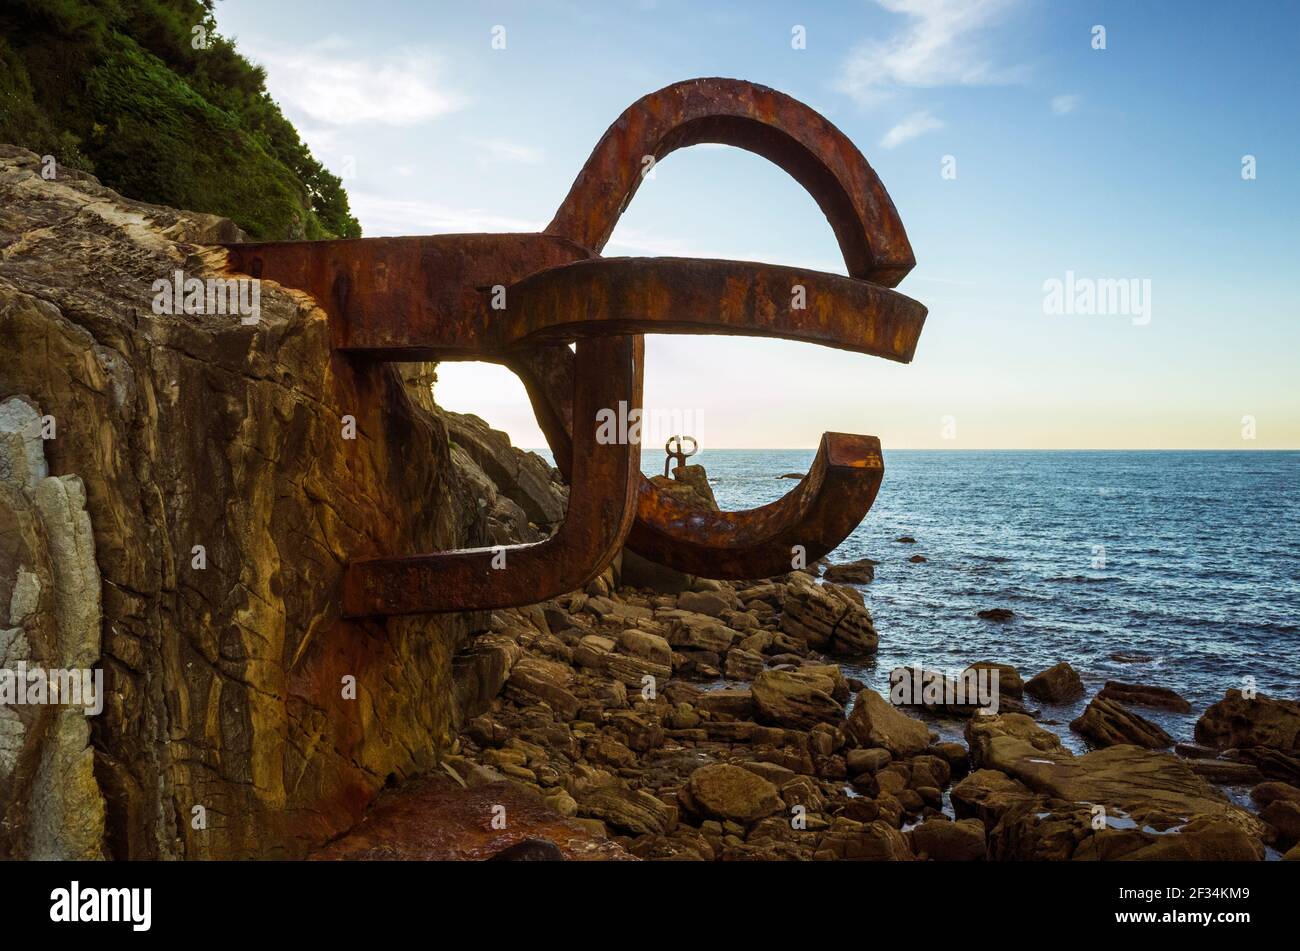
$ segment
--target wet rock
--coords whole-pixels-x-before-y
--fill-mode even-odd
[[[1080,717],[1070,723],[1071,729],[1086,737],[1096,745],[1105,746],[1128,743],[1152,749],[1164,748],[1173,745],[1173,739],[1161,728],[1114,701],[1098,696],[1089,703]]]
[[[505,780],[462,787],[444,774],[415,779],[383,792],[360,824],[338,840],[312,855],[313,860],[409,860],[434,861],[486,859],[525,840],[540,840],[552,843],[566,860],[628,860],[632,858],[623,848],[606,837],[603,827],[585,827],[582,821],[563,817],[521,786]],[[506,829],[496,829],[483,818],[494,814],[494,809],[505,809]]]
[[[1189,702],[1171,689],[1157,686],[1128,684],[1114,681],[1107,681],[1098,696],[1104,699],[1115,701],[1127,705],[1136,705],[1187,713],[1192,709]]]
[[[977,611],[977,616],[983,619],[995,622],[1002,623],[1010,621],[1015,617],[1015,613],[1011,609],[1003,608],[994,608]]]
[[[914,564],[920,564],[928,562],[928,560],[925,556],[918,554],[914,554],[907,560]]]
[[[939,861],[983,861],[987,854],[985,830],[983,823],[978,819],[972,818],[955,821],[937,815],[926,820],[909,832],[918,857]]]
[[[928,748],[932,754],[944,760],[949,766],[950,776],[957,778],[965,776],[970,770],[970,759],[968,750],[963,744],[955,742],[940,742]]]
[[[1128,652],[1116,652],[1109,655],[1110,659],[1118,663],[1149,663],[1155,659],[1150,655],[1140,653]]]
[[[898,543],[907,544],[913,544],[917,541],[913,536],[907,535],[901,535],[894,540]]]
[[[768,669],[763,671],[754,679],[751,688],[756,715],[763,722],[797,728],[809,728],[821,722],[837,722],[843,718],[843,704],[833,698],[836,685],[833,677],[801,671],[788,671]]]
[[[702,815],[722,820],[729,820],[748,825],[784,809],[784,804],[775,785],[751,770],[728,764],[716,764],[695,770],[691,775],[687,786],[690,802]]]
[[[1081,698],[1085,693],[1083,685],[1077,673],[1067,662],[1061,662],[1036,675],[1025,684],[1024,692],[1030,696],[1043,702],[1056,704],[1065,703]]]
[[[1223,700],[1209,707],[1197,722],[1195,729],[1196,742],[1219,748],[1266,747],[1293,754],[1300,751],[1300,703],[1274,699],[1258,693],[1254,699],[1246,699],[1238,689],[1230,689]]]
[[[857,584],[863,584],[873,582],[875,575],[874,569],[877,562],[869,558],[865,558],[854,561],[840,564],[827,565],[823,573],[825,580],[838,583]]]
[[[871,689],[864,689],[857,696],[850,716],[845,726],[845,731],[859,746],[884,748],[896,757],[906,757],[923,752],[929,746],[929,729],[924,723],[903,713]]]

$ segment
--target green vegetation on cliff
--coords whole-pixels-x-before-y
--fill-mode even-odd
[[[265,90],[265,72],[240,56],[230,41],[217,35],[211,0],[5,0],[0,6],[0,140],[54,156],[59,163],[95,174],[104,184],[135,199],[226,216],[257,239],[355,237],[361,233],[339,179],[317,162]]]

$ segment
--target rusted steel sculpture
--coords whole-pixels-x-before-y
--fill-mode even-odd
[[[673,462],[678,467],[685,466],[687,459],[698,451],[698,443],[695,437],[674,435],[667,440],[664,447],[665,453],[664,476],[669,477]],[[691,444],[691,450],[686,452],[684,444],[687,439]]]
[[[521,377],[560,470],[572,486],[566,521],[553,538],[530,546],[363,559],[349,565],[344,585],[344,613],[357,616],[479,609],[534,603],[573,589],[603,571],[623,544],[644,556],[683,571],[718,578],[759,578],[787,572],[797,550],[810,562],[836,548],[870,510],[884,471],[876,438],[827,432],[808,475],[781,500],[753,510],[721,513],[686,508],[639,474],[639,445],[602,444],[595,434],[598,410],[640,407],[643,333],[705,333],[779,337],[910,362],[927,313],[924,306],[892,289],[914,266],[912,251],[889,196],[859,150],[824,117],[780,92],[734,79],[701,79],[678,83],[644,97],[623,113],[597,145],[550,225],[540,234],[480,234],[228,245],[231,269],[309,291],[329,315],[334,348],[375,360],[486,360],[504,364]],[[750,262],[670,258],[601,258],[600,253],[649,167],[678,148],[701,143],[729,144],[764,156],[798,180],[817,202],[836,234],[849,276]]]

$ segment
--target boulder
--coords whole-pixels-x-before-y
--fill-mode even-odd
[[[850,776],[856,776],[866,773],[875,773],[891,761],[892,756],[888,750],[881,748],[856,748],[848,751],[846,755],[846,767]]]
[[[696,612],[681,610],[658,612],[657,618],[669,622],[668,642],[673,647],[722,653],[728,649],[734,640],[740,639],[740,635],[711,617]]]
[[[977,612],[977,616],[982,619],[1000,623],[1004,623],[1014,619],[1015,613],[1010,609],[998,607],[1000,608],[985,609]]]
[[[690,776],[687,787],[691,803],[702,815],[721,820],[728,820],[748,825],[784,809],[784,804],[775,785],[752,770],[729,764],[720,763],[696,769]]]
[[[983,822],[975,818],[952,821],[945,817],[937,816],[927,819],[909,832],[918,857],[939,861],[983,861],[987,856],[986,836]]]
[[[1209,707],[1197,722],[1195,729],[1196,742],[1219,748],[1267,747],[1291,754],[1300,753],[1300,702],[1274,699],[1258,693],[1253,699],[1246,699],[1239,689],[1229,689],[1224,699]]]
[[[574,719],[580,706],[579,700],[568,688],[573,679],[573,673],[567,665],[533,656],[525,656],[515,665],[507,682],[507,691],[522,698],[525,703],[531,700],[545,702],[558,714],[566,719]]]
[[[1300,803],[1287,799],[1278,799],[1271,802],[1261,810],[1260,817],[1275,829],[1277,846],[1280,851],[1285,851],[1300,842]]]
[[[671,666],[672,648],[666,639],[662,636],[634,628],[624,629],[618,636],[617,645],[620,652],[646,660],[663,667]]]
[[[1098,693],[1098,697],[1128,705],[1137,705],[1185,713],[1191,711],[1191,705],[1187,700],[1171,689],[1157,686],[1128,684],[1114,681],[1107,681],[1102,690]]]
[[[623,549],[621,556],[621,582],[629,587],[646,589],[668,595],[677,595],[691,587],[693,576],[645,558],[628,549]]]
[[[753,679],[764,667],[763,655],[734,646],[727,653],[723,668],[724,675],[729,679],[747,681]]]
[[[1036,799],[1036,794],[1022,783],[997,770],[980,769],[971,773],[952,788],[950,795],[955,815],[959,818],[977,818],[985,826],[992,829],[1012,807]]]
[[[813,857],[818,860],[883,861],[913,861],[915,856],[905,835],[889,823],[879,819],[865,823],[837,816],[828,832],[824,834]]]
[[[1163,729],[1129,710],[1116,701],[1103,698],[1099,695],[1090,702],[1080,717],[1070,723],[1071,729],[1086,737],[1096,745],[1105,746],[1128,743],[1153,749],[1171,747],[1174,741]]]
[[[854,600],[848,592],[854,589],[842,589],[837,586],[810,583],[790,586],[787,591],[781,620],[782,630],[791,636],[802,640],[815,649],[847,654],[871,654],[877,651],[878,637],[869,611]]]
[[[900,711],[874,691],[868,688],[858,693],[844,730],[859,746],[886,749],[894,756],[900,758],[915,755],[924,751],[929,746],[929,729],[924,723]]]
[[[678,597],[677,606],[681,610],[716,618],[724,611],[732,607],[733,601],[717,592],[711,591],[684,591]]]
[[[832,677],[814,673],[768,669],[758,674],[750,685],[757,717],[763,722],[789,727],[806,729],[823,722],[837,722],[843,718],[843,705],[833,697],[837,685]]]
[[[1274,801],[1281,800],[1287,800],[1300,803],[1300,788],[1284,782],[1274,781],[1268,781],[1257,784],[1251,791],[1251,799],[1262,807]]]
[[[1025,684],[1024,692],[1030,696],[1043,702],[1056,704],[1065,703],[1081,698],[1085,692],[1083,685],[1076,671],[1066,662],[1061,662],[1036,675]]]
[[[972,766],[979,770],[987,766],[992,743],[996,738],[1008,736],[1023,741],[1033,748],[1043,752],[1058,752],[1064,749],[1058,736],[1054,733],[1041,727],[1028,715],[1016,713],[1008,713],[995,716],[977,716],[968,721],[965,731]]]
[[[857,584],[863,584],[872,582],[875,576],[874,567],[878,563],[869,557],[846,563],[827,565],[822,575],[825,580],[838,583]]]
[[[1016,667],[1012,665],[986,661],[981,661],[970,665],[969,670],[977,670],[986,669],[997,672],[998,677],[997,684],[1000,697],[1008,697],[1019,700],[1023,697],[1024,689],[1024,682]]]
[[[612,786],[601,786],[586,792],[578,798],[577,815],[601,820],[611,827],[630,835],[665,834],[671,831],[677,822],[677,810],[663,802],[647,791],[625,789]]]
[[[694,704],[697,709],[713,715],[739,720],[748,719],[753,715],[755,708],[752,692],[748,689],[720,689],[703,692]]]

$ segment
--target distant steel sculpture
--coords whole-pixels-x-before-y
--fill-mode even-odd
[[[717,513],[688,507],[640,475],[639,446],[623,433],[610,440],[600,418],[641,409],[644,333],[776,336],[910,363],[926,316],[926,307],[892,289],[916,263],[903,226],[885,189],[858,149],[824,117],[782,93],[744,81],[714,78],[679,82],[642,98],[623,113],[598,143],[551,223],[541,234],[474,234],[227,245],[231,269],[310,292],[329,316],[334,349],[379,361],[480,360],[502,363],[521,377],[556,462],[571,488],[565,522],[550,539],[529,545],[355,560],[346,569],[343,613],[364,616],[486,609],[535,603],[580,587],[603,571],[624,544],[641,555],[682,571],[714,578],[762,578],[786,572],[798,552],[810,563],[834,549],[860,522],[874,501],[884,470],[876,438],[826,432],[809,473],[783,499],[757,509]],[[752,262],[675,258],[602,258],[599,254],[649,168],[674,150],[699,143],[729,144],[764,156],[794,177],[818,203],[837,237],[849,276]]]
[[[672,435],[666,442],[664,447],[665,453],[664,476],[668,478],[674,462],[678,468],[685,466],[687,459],[698,451],[698,442],[693,436]],[[690,452],[685,450],[685,443],[689,439],[691,446]]]

